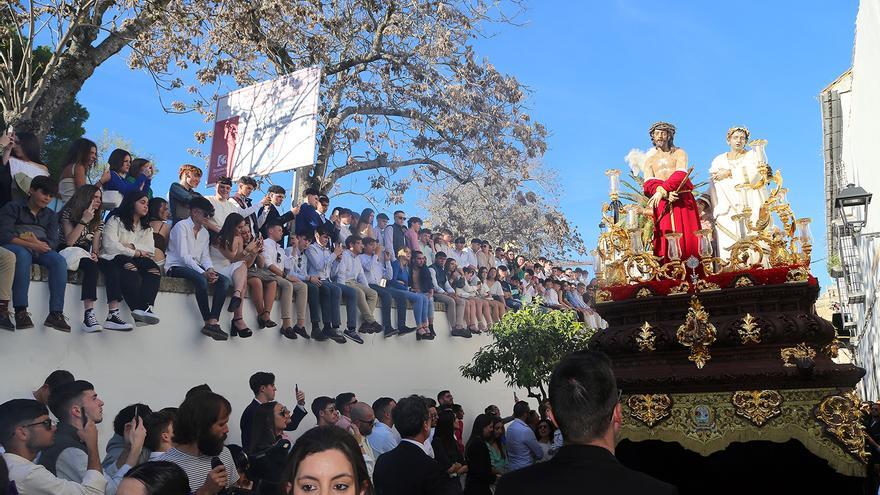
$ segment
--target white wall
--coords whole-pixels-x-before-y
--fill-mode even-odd
[[[162,319],[160,325],[140,327],[131,332],[104,331],[96,334],[85,334],[76,326],[82,315],[79,285],[67,284],[65,311],[75,329],[70,335],[41,325],[47,313],[48,287],[45,282],[31,282],[30,308],[36,328],[11,332],[0,329],[0,402],[39,386],[52,369],[69,369],[76,377],[91,381],[104,402],[105,419],[100,428],[102,448],[112,433],[112,419],[121,408],[133,402],[143,402],[156,409],[179,404],[188,388],[205,382],[232,402],[233,412],[228,443],[239,443],[239,414],[253,397],[248,387],[249,375],[258,370],[275,372],[279,401],[291,407],[295,402],[293,389],[297,382],[307,397],[307,409],[314,397],[350,391],[369,403],[381,396],[397,398],[414,393],[436,398],[437,391],[448,388],[465,410],[466,436],[475,416],[491,403],[498,404],[507,415],[511,412],[513,391],[506,387],[501,376],[484,385],[462,378],[457,368],[470,360],[476,350],[492,340],[483,334],[470,339],[450,338],[444,312],[437,312],[435,326],[438,336],[434,341],[416,341],[414,334],[386,339],[380,335],[364,335],[364,345],[292,340],[281,337],[277,328],[256,330],[256,315],[249,301],[245,300],[245,316],[255,333],[251,338],[217,342],[200,334],[201,322],[193,295],[160,292],[155,309]],[[106,315],[106,303],[99,301],[96,308],[101,321]],[[298,433],[315,424],[314,416],[310,413]],[[221,323],[227,331],[231,314],[224,311]],[[280,322],[277,305],[273,311],[273,320]],[[99,299],[104,299],[104,291],[99,287]]]

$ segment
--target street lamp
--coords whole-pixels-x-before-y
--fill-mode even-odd
[[[845,226],[857,235],[866,224],[868,208],[873,195],[861,187],[853,184],[849,184],[839,192],[836,198],[836,206],[839,210],[840,216]]]

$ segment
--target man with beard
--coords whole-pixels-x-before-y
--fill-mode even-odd
[[[668,262],[668,251],[666,235],[673,232],[681,234],[678,244],[681,261],[693,255],[699,257],[699,242],[694,232],[701,228],[698,209],[693,193],[694,186],[688,176],[688,156],[684,150],[674,145],[675,128],[671,123],[659,122],[651,126],[649,132],[654,148],[649,151],[643,165],[644,179],[643,189],[646,197],[650,198],[647,205],[653,209],[654,221],[653,253]]]
[[[497,485],[496,495],[547,493],[568,493],[589,487],[589,492],[597,494],[678,494],[675,487],[623,466],[615,456],[615,448],[623,420],[616,381],[608,357],[596,351],[583,351],[569,354],[552,371],[549,387],[551,407],[547,412],[549,418],[558,425],[566,442],[551,460],[512,471],[502,477]]]
[[[191,491],[197,495],[214,495],[235,484],[239,478],[231,452],[224,445],[229,429],[228,423],[231,412],[231,406],[227,399],[213,392],[200,392],[192,395],[183,402],[178,410],[173,425],[175,446],[157,460],[172,462],[179,465],[187,474]],[[216,459],[223,463],[212,469]]]

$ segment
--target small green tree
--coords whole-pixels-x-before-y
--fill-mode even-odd
[[[574,351],[585,349],[588,341],[595,331],[578,322],[574,312],[557,310],[547,311],[536,302],[516,312],[508,312],[493,329],[494,342],[480,348],[474,356],[471,362],[460,367],[462,376],[483,383],[489,381],[495,373],[502,373],[505,377],[507,385],[526,389],[529,397],[542,401],[548,397],[546,384],[554,367],[564,355]]]

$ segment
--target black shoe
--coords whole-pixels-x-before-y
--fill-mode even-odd
[[[241,322],[242,318],[232,319],[230,330],[230,336],[235,337],[247,338],[253,335],[252,330],[247,327],[243,329],[238,329],[235,325],[236,320]]]
[[[384,331],[384,326],[377,321],[372,322],[373,328],[373,332],[371,333],[383,333]]]
[[[452,336],[468,338],[471,338],[472,335],[470,331],[465,328],[459,328],[451,330],[451,334]]]
[[[294,332],[305,339],[310,339],[310,337],[305,327],[299,326],[297,325],[293,327]],[[315,325],[313,324],[313,326],[317,326]]]
[[[429,324],[428,328],[430,333],[432,337],[436,337],[436,332],[435,332],[433,324]]]
[[[14,316],[15,320],[15,325],[16,329],[26,329],[33,328],[34,325],[29,313],[25,310],[20,311],[16,311]]]
[[[242,298],[238,296],[232,296],[229,303],[227,310],[229,312],[235,312],[240,306],[242,302]]]
[[[281,335],[282,335],[287,338],[293,340],[297,339],[297,333],[295,332],[293,327],[282,327],[280,330]]]
[[[326,336],[327,326],[323,331],[317,327],[313,327],[311,335],[311,338],[316,341],[322,342],[328,340],[328,337]]]
[[[216,324],[205,324],[201,331],[202,334],[212,338],[213,339],[219,341],[223,341],[228,340],[228,335]]]
[[[424,340],[433,340],[434,337],[432,336],[430,332],[426,332],[428,333],[417,333],[417,341]]]
[[[363,344],[364,342],[361,336],[359,335],[357,330],[353,329],[348,329],[344,334],[345,337],[359,344]]]
[[[384,336],[385,338],[394,336],[398,334],[397,330],[389,326],[385,329]]]
[[[16,327],[13,323],[10,317],[10,312],[2,312],[0,315],[0,327],[7,330],[14,331]]]
[[[342,344],[346,343],[346,337],[344,337],[342,333],[337,330],[332,333],[326,333],[325,335],[332,340],[337,343]]]
[[[414,327],[403,326],[397,329],[397,335],[400,336],[408,334],[416,331],[418,329]]]
[[[63,313],[59,312],[50,312],[45,321],[44,322],[44,326],[50,327],[64,332],[71,332],[71,327],[67,323]]]
[[[267,328],[271,328],[277,326],[277,323],[268,318],[264,319],[258,316],[258,326],[260,329]],[[266,315],[267,312],[262,313]]]

